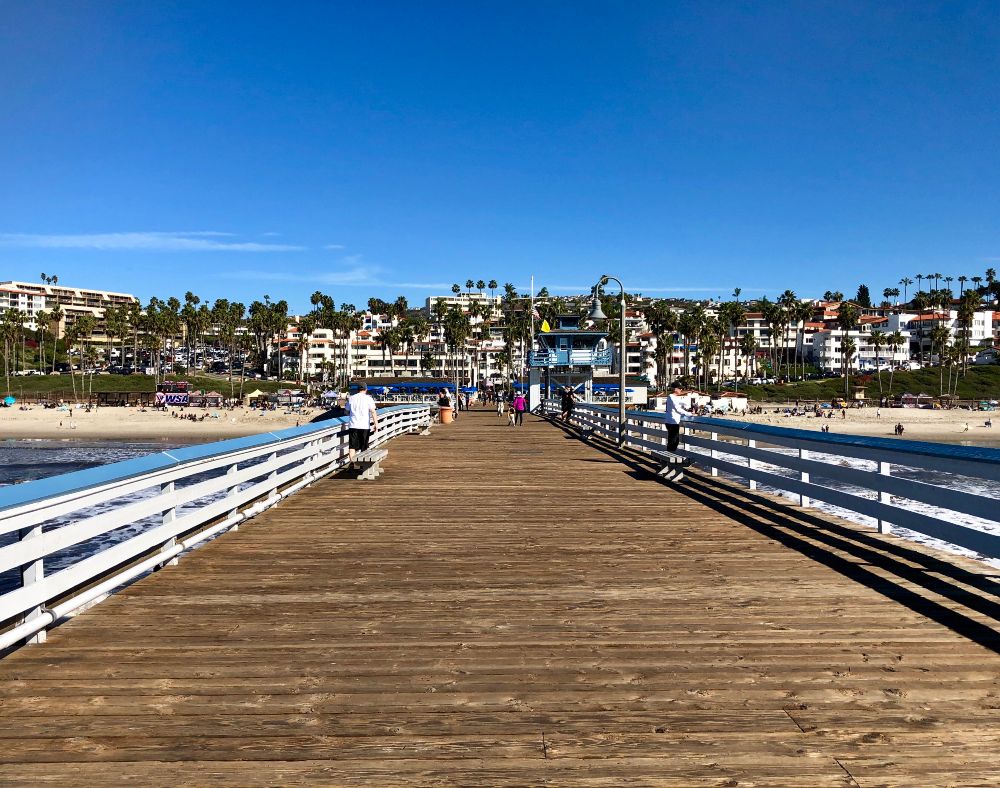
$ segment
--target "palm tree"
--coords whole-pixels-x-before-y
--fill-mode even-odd
[[[753,334],[748,332],[740,340],[739,350],[746,360],[746,364],[744,378],[748,377],[752,371],[753,361],[756,357],[757,342]]]
[[[845,383],[845,400],[849,395],[849,379],[851,367],[851,361],[856,351],[857,347],[853,338],[844,336],[842,343],[842,354],[844,367]]]
[[[883,332],[872,331],[869,340],[871,345],[875,352],[875,362],[880,395],[880,400],[883,393],[881,379],[881,373],[880,354],[882,346],[886,344],[887,338]]]
[[[300,336],[299,341],[300,360],[299,363],[299,378],[305,382],[307,393],[310,391],[310,385],[308,369],[308,351],[311,343],[312,335],[316,329],[317,325],[317,318],[315,314],[310,314],[300,318],[298,327]]]
[[[486,282],[481,279],[476,282],[476,287],[479,291],[482,296],[483,291],[486,287]]]
[[[468,294],[471,295],[471,291],[475,285],[474,281],[472,279],[468,279],[465,284]]]
[[[922,281],[925,277],[921,274],[916,274],[915,277],[917,281],[918,287],[918,292],[922,290]]]
[[[848,384],[850,371],[848,349],[852,352],[856,350],[856,343],[848,336],[849,332],[857,327],[860,321],[860,314],[857,306],[850,302],[842,302],[838,310],[838,323],[843,333],[842,352],[844,359],[843,365],[845,370],[845,398],[848,394]]]
[[[727,338],[736,335],[737,327],[744,319],[744,310],[737,300],[722,304],[719,312],[720,324],[720,332],[719,336],[721,354],[719,375],[721,388],[721,382],[725,377],[725,361]]]
[[[892,351],[893,358],[896,351],[908,342],[901,332],[897,330],[889,335],[886,340],[888,345]],[[892,393],[893,379],[895,367],[894,359],[890,366],[890,377],[888,394],[891,398]]]
[[[491,279],[488,283],[487,287],[490,289],[491,295],[491,301],[495,296],[495,291],[498,287],[498,283],[496,279]]]
[[[669,382],[671,370],[670,360],[673,354],[674,334],[677,328],[677,314],[662,301],[657,301],[646,311],[646,319],[656,342],[655,357],[657,371],[654,383],[659,390],[663,390]]]
[[[805,355],[804,339],[806,324],[813,315],[813,307],[811,303],[807,302],[799,302],[794,308],[793,318],[795,321],[797,330],[796,347],[796,352],[801,348],[800,360],[801,362],[801,378],[805,378],[806,353]]]
[[[964,292],[964,288],[965,284],[968,280],[968,277],[964,276],[965,275],[961,275],[957,278],[960,284],[960,299]]]
[[[931,331],[931,351],[933,356],[937,348],[938,363],[940,375],[939,386],[939,395],[944,393],[944,380],[943,376],[944,372],[945,355],[944,350],[947,348],[950,337],[950,332],[946,326],[938,325]]]
[[[903,295],[904,303],[908,301],[907,292],[907,287],[913,283],[913,280],[907,277],[903,277],[898,284],[903,286]]]
[[[61,322],[64,315],[58,304],[49,312],[49,318],[51,323],[53,336],[52,365],[52,372],[56,372],[57,354],[57,349]]]
[[[461,287],[459,284],[455,283],[456,284],[453,284],[451,289],[453,293],[457,296],[461,293]]]

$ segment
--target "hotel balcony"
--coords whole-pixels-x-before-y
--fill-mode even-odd
[[[563,350],[545,350],[530,352],[528,356],[528,367],[577,366],[606,367],[612,365],[613,351],[609,348],[604,350],[583,349]]]

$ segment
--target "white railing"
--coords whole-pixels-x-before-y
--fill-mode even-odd
[[[0,577],[19,572],[19,586],[0,595],[0,651],[23,641],[42,642],[46,627],[146,572],[177,560],[178,555],[262,512],[321,477],[344,466],[347,456],[346,417],[272,433],[184,448],[0,489]],[[379,429],[372,435],[371,446],[381,445],[399,435],[422,430],[431,423],[430,407],[423,405],[385,407],[379,411]],[[56,571],[46,572],[47,561]]]
[[[808,508],[815,500],[875,519],[879,532],[888,532],[893,524],[993,558],[1000,557],[1000,536],[955,522],[955,513],[1000,524],[1000,508],[995,497],[970,491],[970,480],[1000,482],[1000,449],[821,433],[697,416],[684,422],[682,442],[676,453],[710,469],[713,476],[721,472],[746,480],[752,490],[760,484],[795,495],[800,505]],[[622,445],[646,452],[666,452],[665,414],[646,411],[628,411]],[[574,406],[572,423],[610,440],[619,441],[618,410],[585,403]],[[903,471],[918,470],[947,475],[948,484],[905,478],[895,474]],[[546,402],[545,412],[558,415],[559,403],[552,400]],[[845,458],[866,461],[867,468],[841,464]]]

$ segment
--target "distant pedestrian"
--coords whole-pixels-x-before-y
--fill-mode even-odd
[[[357,393],[348,398],[346,410],[349,417],[349,460],[352,466],[355,462],[356,454],[368,449],[370,436],[377,428],[378,422],[377,407],[375,401],[368,393],[366,384],[361,382]]]
[[[515,396],[512,405],[512,409],[514,417],[514,426],[523,426],[523,419],[524,413],[527,409],[527,402],[523,394],[519,392]]]
[[[676,451],[679,445],[681,419],[692,415],[683,398],[684,390],[679,383],[675,382],[670,385],[671,394],[667,397],[665,417],[668,437],[667,449],[669,453]]]
[[[498,394],[496,397],[496,410],[498,418],[502,419],[505,413],[506,409],[506,404],[505,400],[503,396]]]
[[[563,421],[569,423],[576,399],[572,387],[566,386],[561,393],[561,417]]]

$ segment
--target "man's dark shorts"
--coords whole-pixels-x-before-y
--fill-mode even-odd
[[[358,451],[363,451],[368,450],[370,434],[370,430],[354,429],[349,429],[349,448]]]

